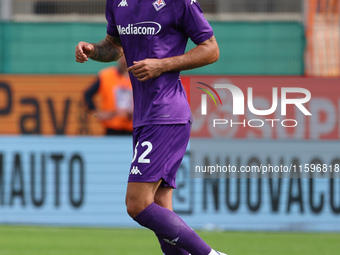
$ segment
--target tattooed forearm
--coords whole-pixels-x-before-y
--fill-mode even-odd
[[[121,44],[120,39],[116,37],[112,37],[108,35],[107,34],[106,38],[98,43],[94,44],[94,49],[90,56],[89,57],[93,60],[103,62],[109,62],[118,60],[121,56],[122,56],[123,52]]]

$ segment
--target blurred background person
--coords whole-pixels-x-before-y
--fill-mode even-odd
[[[133,111],[132,90],[124,54],[118,61],[118,65],[105,68],[99,72],[97,80],[85,91],[84,95],[85,101],[89,111],[94,114],[106,129],[106,135],[132,135],[132,115]],[[95,105],[93,98],[97,93],[100,98],[100,106]]]

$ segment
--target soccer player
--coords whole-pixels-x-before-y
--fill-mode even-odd
[[[78,42],[75,53],[77,62],[83,63],[90,59],[104,62],[115,61],[121,56],[124,49],[133,90],[134,103],[133,124],[133,136],[134,154],[129,174],[126,198],[127,212],[136,222],[154,231],[160,243],[164,255],[209,255],[224,254],[214,250],[199,237],[179,216],[172,211],[172,191],[176,188],[175,179],[176,173],[183,157],[189,140],[191,115],[185,92],[179,77],[180,71],[196,68],[215,62],[219,57],[219,50],[211,27],[204,17],[199,5],[196,0],[107,0],[106,10],[107,32],[105,39],[98,43]],[[191,50],[184,53],[188,37],[197,45]]]

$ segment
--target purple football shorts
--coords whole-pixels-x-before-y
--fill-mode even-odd
[[[190,136],[190,121],[186,124],[148,125],[134,128],[133,133],[133,138],[134,154],[129,174],[128,182],[156,182],[162,179],[161,187],[171,187],[176,188],[175,180],[177,171],[180,165],[186,151]]]

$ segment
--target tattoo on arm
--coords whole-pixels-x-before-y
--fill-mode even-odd
[[[122,55],[123,53],[121,42],[119,37],[113,37],[109,35],[107,35],[103,40],[98,43],[94,44],[94,50],[91,55],[90,58],[96,61],[105,62],[109,62],[118,60]]]

